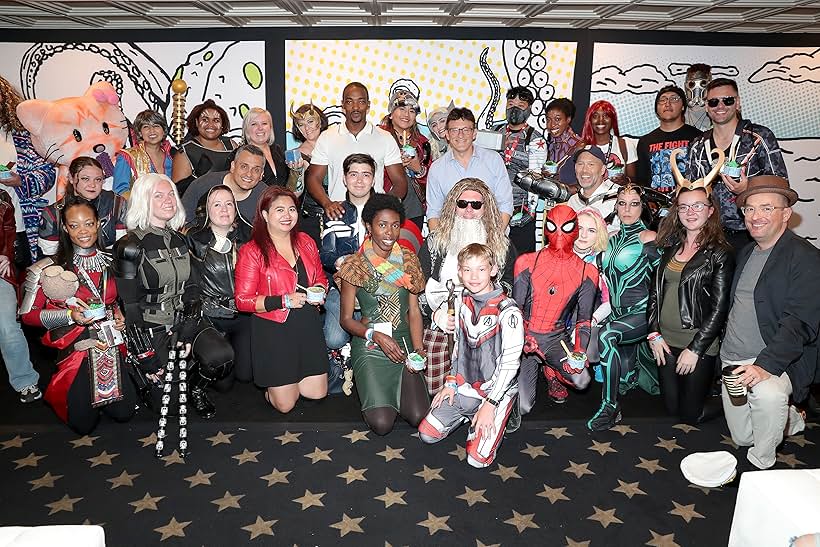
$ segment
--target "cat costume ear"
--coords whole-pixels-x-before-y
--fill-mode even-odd
[[[18,104],[16,111],[18,118],[24,127],[32,134],[41,134],[45,118],[50,108],[54,104],[50,101],[35,99],[24,101]]]

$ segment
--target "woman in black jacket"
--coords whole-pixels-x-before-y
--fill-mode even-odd
[[[242,382],[252,382],[250,330],[250,315],[238,313],[234,298],[234,282],[235,266],[239,248],[250,239],[251,228],[237,212],[236,204],[232,191],[226,185],[216,185],[205,196],[202,216],[197,218],[195,227],[188,232],[187,238],[191,256],[192,277],[199,289],[203,315],[218,330],[227,335],[234,350],[234,377]],[[219,382],[216,387],[221,390],[229,388],[233,379],[233,374],[224,382]]]
[[[658,247],[663,249],[661,261],[651,287],[648,308],[650,346],[659,367],[659,382],[667,411],[690,425],[703,421],[703,409],[714,375],[716,359],[719,351],[719,339],[725,326],[734,265],[734,259],[720,226],[719,210],[711,200],[708,187],[680,188],[669,215],[663,220],[657,238]]]

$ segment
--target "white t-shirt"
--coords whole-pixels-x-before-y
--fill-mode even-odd
[[[333,201],[341,201],[345,200],[346,190],[344,184],[342,163],[347,156],[354,153],[366,153],[373,157],[377,165],[374,175],[374,188],[376,192],[384,192],[384,167],[402,163],[400,151],[395,139],[387,132],[367,122],[361,132],[354,136],[343,123],[330,127],[319,136],[311,157],[311,164],[328,166],[328,196]]]

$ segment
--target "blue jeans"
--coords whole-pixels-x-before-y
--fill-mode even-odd
[[[327,294],[324,306],[326,310],[323,329],[326,343],[328,349],[340,349],[351,340],[351,335],[340,326],[340,301],[341,297],[340,292],[337,288],[331,287]]]
[[[18,392],[31,385],[36,385],[39,379],[39,375],[34,369],[30,359],[29,348],[25,337],[17,320],[17,300],[15,288],[6,280],[0,279],[0,349],[9,377],[12,387]]]

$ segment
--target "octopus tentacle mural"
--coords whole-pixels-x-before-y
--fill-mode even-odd
[[[502,45],[502,57],[509,86],[524,86],[532,90],[535,96],[535,100],[531,107],[533,117],[530,121],[542,131],[546,130],[546,105],[555,95],[555,87],[550,81],[550,77],[547,71],[547,61],[543,54],[547,51],[547,42],[531,40],[503,40]],[[494,114],[501,100],[501,88],[498,80],[487,62],[487,55],[489,48],[485,48],[479,59],[479,63],[483,72],[489,83],[491,96],[479,117],[488,129],[499,123],[494,119]]]
[[[495,75],[487,62],[487,56],[489,52],[489,48],[484,48],[479,58],[479,63],[482,72],[487,80],[490,87],[490,99],[484,107],[478,117],[478,120],[484,120],[485,124],[485,128],[490,129],[495,125],[494,114],[499,104],[501,96],[500,84],[498,79]]]

